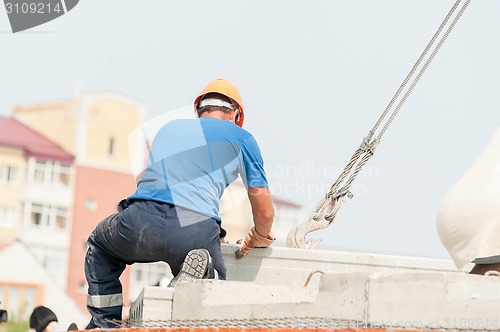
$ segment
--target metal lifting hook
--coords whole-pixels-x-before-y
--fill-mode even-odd
[[[315,210],[311,214],[307,221],[292,229],[288,234],[286,244],[288,248],[294,248],[313,249],[317,248],[322,241],[322,239],[305,239],[306,235],[314,231],[320,230],[324,228],[329,227],[341,205],[343,196],[332,196],[327,194],[318,204]]]
[[[301,248],[314,249],[318,247],[322,240],[320,239],[312,239],[306,240],[305,237],[308,233],[328,227],[333,221],[340,207],[344,195],[352,199],[352,195],[349,191],[350,186],[368,160],[372,157],[376,148],[385,132],[433,59],[469,4],[471,0],[466,0],[449,25],[448,24],[449,19],[453,17],[454,12],[462,0],[457,0],[407,76],[402,83],[373,128],[364,139],[360,146],[355,152],[335,183],[332,186],[329,193],[319,202],[309,218],[306,222],[291,230],[287,237],[287,247],[292,248]],[[374,134],[384,120],[386,116],[419,67],[421,68],[399,101],[376,138],[372,140]],[[448,27],[432,51],[430,55],[422,66],[421,65],[427,54],[447,24]],[[337,190],[347,177],[349,174],[348,178],[341,189]]]

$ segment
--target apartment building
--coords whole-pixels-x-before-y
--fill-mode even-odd
[[[28,245],[30,249],[44,267],[50,270],[59,285],[65,287],[67,276],[66,263],[68,259],[69,239],[71,228],[70,222],[73,200],[72,181],[74,156],[43,135],[15,119],[0,116],[0,241],[4,246],[18,238]]]
[[[49,305],[76,321],[81,321],[85,313],[76,306],[63,290],[66,284],[68,254],[70,245],[71,217],[73,194],[74,156],[43,135],[15,119],[7,117],[0,117],[0,279],[0,301],[9,314],[10,320],[27,319],[33,307],[42,304]]]
[[[129,152],[129,134],[142,122],[145,109],[143,105],[125,96],[114,93],[94,93],[82,95],[78,98],[60,101],[26,104],[15,107],[12,112],[13,117],[54,141],[74,156],[74,173],[71,197],[72,203],[71,219],[73,224],[67,239],[69,246],[66,251],[67,259],[66,264],[67,276],[65,283],[66,290],[82,309],[86,309],[87,286],[84,274],[84,259],[87,247],[86,242],[89,235],[98,222],[108,215],[116,211],[116,206],[119,200],[129,195],[135,189],[135,180],[131,170],[131,162]],[[124,288],[124,300],[128,299],[128,289],[130,269],[126,269],[122,277]]]

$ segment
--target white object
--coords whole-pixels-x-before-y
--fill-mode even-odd
[[[437,218],[437,230],[443,244],[450,254],[458,269],[462,268],[468,263],[480,258],[485,258],[500,255],[500,132],[499,128],[476,162],[472,165],[446,195],[440,207]]]

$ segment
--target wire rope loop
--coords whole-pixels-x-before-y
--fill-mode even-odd
[[[469,4],[471,0],[466,0],[442,36],[437,43],[411,83],[406,90],[376,137],[372,140],[375,132],[381,124],[409,82],[412,77],[420,66],[435,42],[447,24],[462,0],[457,0],[406,77],[385,109],[373,128],[363,140],[361,144],[352,156],[349,162],[339,176],[323,199],[317,204],[309,219],[305,224],[309,223],[315,230],[329,226],[335,217],[345,196],[352,198],[353,194],[349,190],[352,183],[360,172],[362,168],[373,155],[384,134],[432,61],[451,32]],[[329,223],[326,225],[317,225],[323,219]]]

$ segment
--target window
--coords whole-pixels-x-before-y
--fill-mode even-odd
[[[97,201],[96,201],[93,199],[86,199],[84,204],[86,209],[92,212],[95,212],[97,209]]]
[[[8,228],[12,228],[16,226],[16,212],[14,208],[10,207],[0,206],[0,227]]]
[[[7,184],[15,184],[17,181],[18,171],[17,167],[9,165],[2,165],[0,169],[0,183]]]
[[[9,316],[9,320],[28,320],[31,314],[32,310],[40,299],[42,298],[43,292],[43,287],[35,284],[26,284],[10,282],[0,282],[0,301],[2,304],[2,309],[7,309]]]
[[[112,136],[109,140],[108,149],[108,156],[113,157],[115,152],[115,140]]]
[[[79,284],[78,291],[80,293],[86,294],[88,289],[88,285],[86,281],[81,280]]]
[[[32,244],[29,246],[29,250],[37,260],[41,266],[43,266],[52,276],[56,282],[59,286],[63,286],[66,284],[66,280],[67,264],[68,254],[66,250],[61,250],[61,248],[56,246],[52,247],[45,245],[38,245]]]
[[[47,163],[44,161],[39,161],[37,160],[35,164],[34,179],[35,183],[43,184],[45,182],[46,174],[45,176]]]
[[[53,273],[57,277],[61,277],[65,274],[66,260],[66,253],[58,249],[46,247],[44,248],[39,248],[43,250],[43,257],[42,261],[45,268]]]
[[[138,269],[137,269],[135,274],[136,276],[135,280],[139,282],[142,281],[142,270]]]
[[[68,226],[68,213],[69,215],[68,209],[61,207],[38,204],[29,204],[28,209],[30,215],[29,224],[37,227],[41,227],[53,229],[66,229]]]
[[[43,211],[43,207],[42,205],[34,204],[31,207],[31,224],[41,226],[43,222],[43,219],[47,219],[46,217],[44,218]]]
[[[67,225],[67,216],[68,212],[67,209],[63,208],[56,208],[55,220],[55,224],[56,228],[65,229]]]
[[[158,285],[161,280],[164,276],[169,274],[169,268],[167,264],[163,262],[157,262],[155,263],[140,263],[134,264],[134,267],[132,271],[132,274],[136,282],[143,285]]]
[[[130,277],[129,284],[129,301],[135,301],[135,300],[145,286],[166,286],[173,276],[172,276],[170,268],[165,262],[158,262],[154,263],[139,263],[133,264]]]
[[[66,185],[64,186],[69,186],[70,183],[71,169],[69,166],[65,165],[61,165],[61,168],[59,176],[59,183]]]
[[[53,177],[52,175],[53,180],[52,182],[53,184],[67,187],[70,183],[70,180],[71,170],[69,166],[58,163],[54,163],[52,173],[53,171]]]
[[[35,308],[36,295],[36,289],[33,287],[24,287],[24,303],[21,309],[25,312],[30,314],[31,316],[31,312],[32,308]]]
[[[30,174],[32,174],[34,183],[39,184],[53,186],[62,186],[67,187],[70,185],[71,173],[71,167],[68,165],[62,164],[58,162],[35,160],[34,165],[31,169]]]
[[[11,286],[9,289],[9,295],[8,304],[6,307],[7,311],[12,313],[18,311],[20,307],[19,291],[19,287],[17,286]]]

